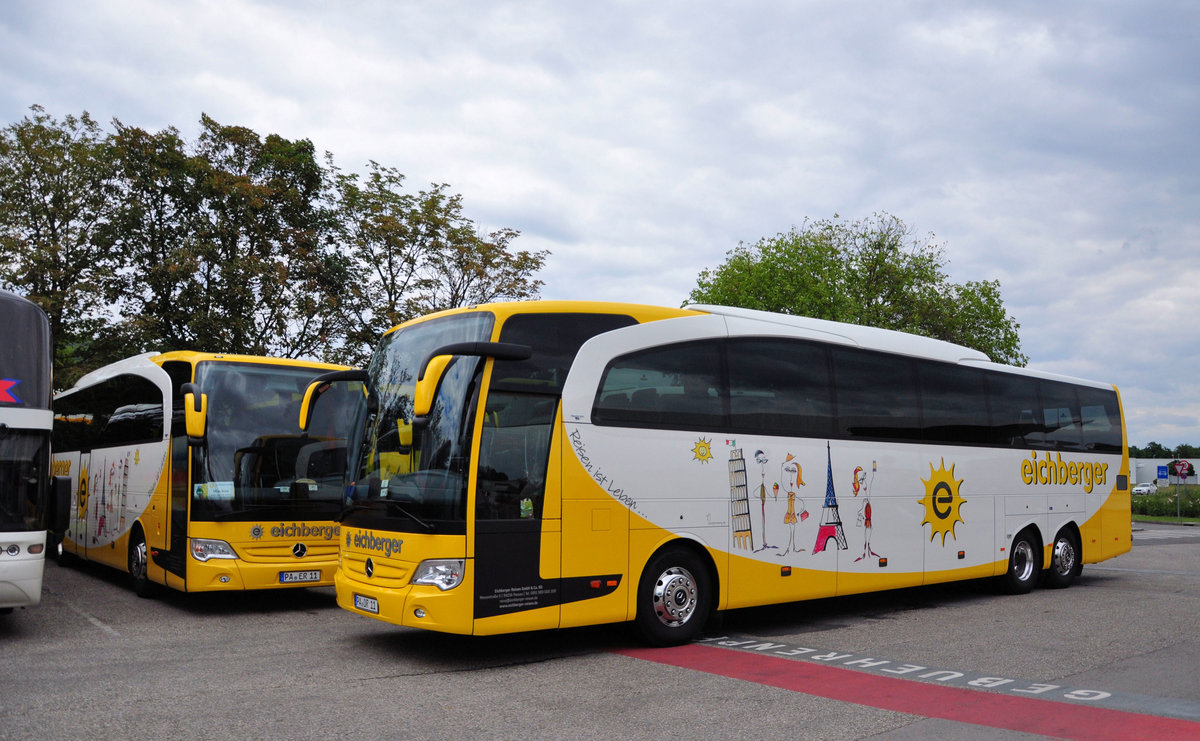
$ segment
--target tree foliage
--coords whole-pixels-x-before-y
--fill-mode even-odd
[[[1183,459],[1191,461],[1200,459],[1200,446],[1181,444],[1172,449],[1155,441],[1151,441],[1144,446],[1129,445],[1129,456],[1133,458],[1154,459]]]
[[[105,299],[111,296],[112,283],[119,261],[111,250],[111,219],[116,189],[109,145],[101,128],[86,114],[57,121],[36,105],[25,119],[4,129],[0,138],[0,278],[5,286],[15,288],[39,304],[48,315],[55,342],[56,365],[69,367],[97,356],[105,358],[113,351],[98,338],[104,326]]]
[[[86,114],[57,121],[36,105],[24,120],[0,130],[0,282],[40,303],[50,316],[56,348],[56,385],[69,384],[91,368],[143,350],[189,349],[364,362],[382,332],[398,322],[432,310],[491,300],[535,298],[542,283],[534,277],[548,253],[512,250],[518,232],[509,228],[483,235],[464,214],[463,199],[443,184],[415,194],[405,193],[400,171],[371,162],[364,176],[340,171],[326,152],[323,163],[308,139],[290,140],[201,117],[198,139],[188,143],[173,126],[154,133],[115,120],[109,133]]]
[[[945,248],[912,238],[911,229],[895,216],[884,214],[852,223],[838,217],[812,222],[750,245],[740,243],[717,269],[702,271],[690,296],[691,302],[735,306],[893,329],[945,340],[977,349],[999,362],[1023,366],[1028,360],[1020,351],[1019,326],[1004,310],[998,281],[950,282],[945,271]]]

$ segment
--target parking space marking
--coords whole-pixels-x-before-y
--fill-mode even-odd
[[[964,686],[937,685],[935,676],[918,681],[825,663],[836,661],[861,667],[873,662],[878,667],[893,663],[828,652],[801,661],[794,658],[797,647],[761,641],[749,646],[721,646],[722,638],[665,649],[622,649],[615,653],[634,658],[752,682],[814,696],[921,716],[1060,738],[1123,741],[1128,738],[1193,739],[1200,737],[1200,722],[1065,701],[1070,699],[1083,700],[1091,693],[1097,700],[1113,696],[1109,693],[1034,683],[1010,688],[1004,695],[1004,678],[980,677]],[[913,665],[893,664],[894,672],[926,670]],[[934,669],[929,675],[964,675]],[[786,654],[773,655],[775,645]]]
[[[85,619],[103,632],[113,637],[119,637],[120,635],[116,629],[94,616],[73,604],[70,600],[60,595],[55,595],[61,598],[63,603],[71,610]],[[46,595],[54,594],[54,590],[44,585],[43,590]]]

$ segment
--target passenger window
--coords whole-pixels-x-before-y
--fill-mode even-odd
[[[908,358],[836,347],[833,352],[839,434],[845,437],[912,440],[921,438],[920,416],[913,364]]]
[[[1047,381],[1040,381],[1040,388],[1043,405],[1043,417],[1045,425],[1045,440],[1047,447],[1060,450],[1078,450],[1082,448],[1082,430],[1075,389],[1067,384]]]
[[[999,442],[990,425],[983,373],[978,370],[945,363],[919,362],[917,366],[920,384],[923,427],[923,437],[926,441],[960,444],[991,444]]]
[[[625,355],[611,361],[605,370],[593,408],[592,422],[617,426],[709,430],[725,427],[725,401],[727,394],[723,393],[720,347],[716,340],[658,347]]]
[[[987,373],[986,377],[993,432],[997,443],[1014,447],[1045,447],[1044,428],[1036,379],[1004,373]]]
[[[1081,417],[1084,448],[1091,451],[1120,453],[1122,445],[1122,434],[1119,424],[1120,417],[1116,392],[1084,387],[1080,387],[1078,391],[1081,407]]]
[[[728,346],[728,360],[730,379],[730,418],[733,431],[776,435],[826,437],[832,435],[834,427],[832,393],[827,352],[823,347],[810,343],[776,338],[754,338],[731,341]]]

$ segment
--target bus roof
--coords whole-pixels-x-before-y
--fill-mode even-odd
[[[475,305],[444,310],[419,317],[402,323],[391,328],[385,335],[390,334],[405,326],[441,317],[464,313],[484,311],[493,313],[501,322],[510,315],[529,313],[625,313],[644,321],[697,315],[699,312],[684,308],[673,308],[651,305],[632,303],[574,300],[537,300],[533,301],[501,302]]]
[[[46,315],[38,305],[23,296],[0,289],[0,343],[3,347],[3,353],[0,357],[0,380],[4,381],[0,402],[6,409],[27,408],[49,410],[51,401],[52,348],[49,321]]]
[[[985,362],[990,361],[987,355],[971,348],[940,340],[899,331],[806,317],[733,307],[710,305],[688,305],[690,309],[732,318],[743,319],[779,325],[821,338],[828,339],[871,349],[955,363],[964,361]]]
[[[900,331],[794,315],[719,305],[690,304],[677,308],[631,303],[573,300],[539,300],[483,304],[440,311],[405,322],[389,330],[388,335],[402,327],[440,317],[477,311],[490,311],[500,320],[512,315],[526,313],[627,313],[643,321],[679,318],[709,314],[724,317],[731,333],[740,335],[753,334],[753,324],[773,325],[795,336],[950,363],[969,365],[981,368],[1108,389],[1113,388],[1112,384],[1049,372],[993,362],[985,353],[962,345]]]
[[[166,353],[148,352],[120,360],[87,373],[76,382],[74,388],[86,387],[106,379],[152,365],[159,366],[169,361],[186,362],[195,365],[200,362],[213,361],[236,363],[246,363],[314,368],[330,370],[345,370],[347,366],[314,361],[225,353],[215,353],[192,351],[171,351]]]

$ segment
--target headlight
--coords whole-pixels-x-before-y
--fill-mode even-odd
[[[415,570],[412,580],[412,584],[433,585],[444,591],[452,589],[462,583],[465,563],[464,559],[441,559],[437,560],[428,560],[420,563]]]
[[[227,542],[221,540],[199,539],[191,539],[191,553],[195,559],[202,562],[212,559],[237,559],[237,554]]]

